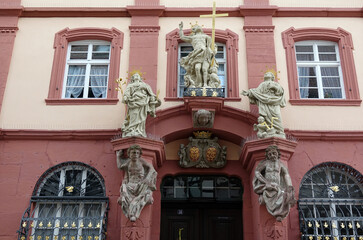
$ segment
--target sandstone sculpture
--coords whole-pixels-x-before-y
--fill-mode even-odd
[[[294,190],[288,170],[280,161],[280,152],[277,146],[269,146],[266,150],[266,159],[260,162],[257,166],[255,170],[255,175],[253,181],[253,188],[255,193],[259,195],[259,203],[265,205],[266,205],[267,210],[271,215],[275,217],[277,221],[281,221],[289,214],[290,208],[296,204],[296,202],[294,194]]]
[[[247,90],[243,90],[241,94],[245,96],[248,96],[251,104],[257,104],[259,111],[259,115],[263,117],[267,127],[264,135],[263,133],[259,136],[273,137],[272,136],[278,137],[285,138],[284,128],[283,128],[280,108],[285,107],[286,103],[284,96],[284,89],[275,81],[275,75],[271,72],[267,72],[264,76],[264,81],[256,88]],[[261,128],[258,132],[263,132]],[[267,130],[272,129],[274,130],[267,131]],[[265,137],[258,137],[263,138]]]
[[[145,205],[153,203],[153,193],[156,189],[156,181],[157,173],[151,164],[147,162],[141,158],[142,151],[141,147],[137,145],[132,145],[127,151],[129,158],[125,159],[122,158],[123,151],[121,150],[117,151],[117,167],[120,169],[125,171],[124,179],[120,188],[120,196],[117,202],[121,205],[123,213],[129,218],[131,222],[135,222],[139,217],[141,212]]]

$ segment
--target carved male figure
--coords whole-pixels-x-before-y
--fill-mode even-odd
[[[122,102],[127,104],[127,114],[124,121],[122,128],[122,136],[124,137],[139,136],[146,137],[145,125],[148,114],[155,118],[156,107],[160,106],[161,102],[153,92],[151,88],[148,84],[144,83],[141,77],[137,72],[131,76],[131,81],[126,88],[123,98]]]
[[[211,37],[205,34],[202,29],[200,25],[194,25],[192,28],[192,34],[186,37],[183,32],[183,21],[179,25],[179,31],[180,39],[186,42],[191,43],[193,47],[193,51],[186,56],[181,59],[181,65],[187,72],[187,76],[195,76],[195,83],[196,87],[208,87],[208,70],[210,66],[213,57],[215,53],[213,52],[211,47],[212,41]]]
[[[125,171],[125,173],[120,190],[120,196],[117,202],[121,205],[123,213],[134,223],[139,216],[142,210],[146,204],[153,204],[153,199],[152,195],[156,188],[156,179],[157,173],[151,164],[147,162],[141,158],[142,151],[141,147],[137,145],[132,145],[127,151],[129,159],[122,159],[123,150],[117,151],[117,167],[120,169]]]
[[[291,207],[295,205],[296,202],[294,194],[294,189],[292,185],[290,176],[286,167],[281,163],[280,158],[280,152],[277,146],[269,146],[266,150],[266,159],[259,163],[255,170],[255,175],[253,180],[253,184],[254,192],[259,195],[259,200],[260,204],[266,205],[267,210],[271,215],[275,217],[277,221],[282,221],[288,214]]]
[[[284,90],[278,83],[274,81],[276,76],[271,72],[267,72],[264,76],[264,81],[256,88],[247,90],[243,90],[241,94],[245,96],[248,96],[251,104],[257,104],[259,111],[259,115],[263,117],[269,126],[273,126],[276,131],[275,136],[285,138],[284,128],[283,128],[280,108],[286,106],[286,102],[284,96]]]

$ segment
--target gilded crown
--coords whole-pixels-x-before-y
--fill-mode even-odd
[[[207,131],[195,131],[197,132],[193,132],[193,134],[196,138],[203,139],[209,139],[211,137],[212,133]]]

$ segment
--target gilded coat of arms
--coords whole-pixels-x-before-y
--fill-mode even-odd
[[[225,166],[226,162],[226,154],[227,150],[225,146],[221,147],[218,143],[218,137],[211,138],[212,134],[209,132],[201,131],[199,132],[194,132],[194,137],[190,137],[188,145],[181,144],[180,149],[178,154],[180,158],[179,165],[185,168],[193,167],[200,168],[221,168]]]

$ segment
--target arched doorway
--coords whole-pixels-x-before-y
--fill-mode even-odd
[[[230,177],[222,175],[177,175],[175,176],[168,176],[163,179],[161,186],[161,240],[218,240],[222,239],[229,240],[241,240],[243,236],[242,231],[242,198],[243,190],[241,180],[235,177]]]

